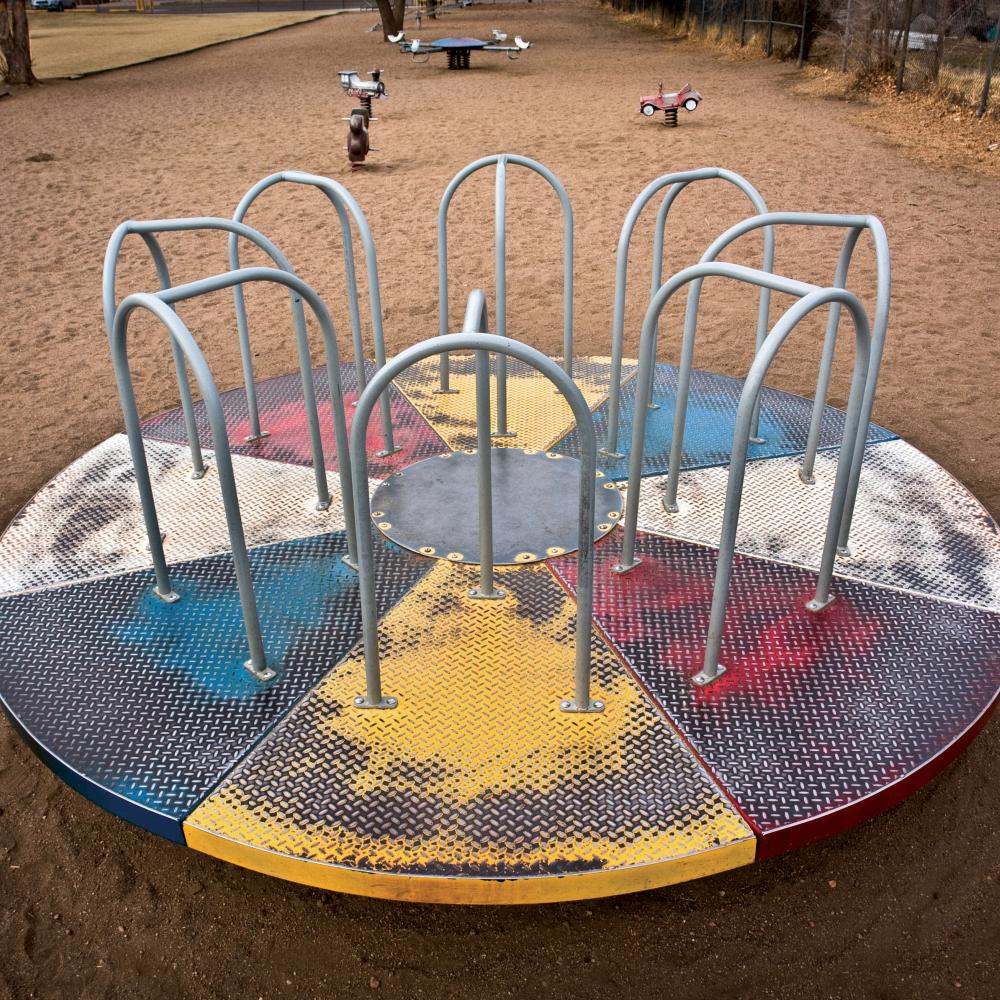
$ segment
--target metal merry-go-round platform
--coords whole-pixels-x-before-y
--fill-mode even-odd
[[[126,428],[81,457],[40,490],[0,538],[0,699],[20,735],[63,780],[103,808],[158,835],[254,870],[315,886],[394,899],[464,903],[516,903],[586,898],[661,886],[763,860],[852,826],[900,802],[955,759],[986,721],[1000,693],[1000,536],[980,504],[937,463],[870,420],[889,313],[889,243],[874,216],[771,212],[745,179],[716,167],[667,175],[648,185],[628,213],[619,243],[610,356],[573,357],[573,209],[559,180],[537,162],[510,153],[474,162],[449,184],[438,218],[440,334],[387,359],[374,242],[360,206],[340,183],[291,170],[267,178],[250,190],[232,217],[124,223],[112,237],[105,263],[104,310]],[[564,208],[564,354],[554,361],[507,333],[505,196],[508,166],[528,167],[550,182]],[[325,193],[340,221],[354,358],[365,357],[353,241],[362,243],[374,360],[341,364],[328,310],[275,244],[243,221],[263,191],[293,182]],[[448,312],[447,217],[454,190],[481,168],[496,168],[496,303],[472,291],[460,333]],[[754,362],[742,381],[694,368],[700,286],[708,278],[759,288]],[[712,179],[745,192],[754,212],[711,243],[700,263],[661,281],[669,209],[681,191]],[[128,367],[128,325],[136,310],[154,314],[170,337],[181,406],[140,423]],[[246,384],[221,394],[175,303],[231,287]],[[288,288],[300,371],[264,381],[254,377],[245,283],[276,282]],[[763,385],[771,360],[813,309],[829,313],[814,401]],[[824,226],[844,240],[830,287],[773,274],[774,240],[790,225]],[[635,361],[623,358],[629,253],[638,216],[658,196],[651,292]],[[161,241],[170,232],[209,229],[228,236],[231,271],[174,287]],[[137,234],[154,259],[161,288],[117,297],[115,270],[124,243]],[[850,260],[860,238],[875,246],[878,285],[871,317],[848,286]],[[825,403],[838,331],[854,355],[847,411]],[[725,247],[750,232],[764,235],[761,269],[720,262]],[[311,368],[306,311],[322,329],[326,364]],[[660,313],[679,292],[688,301],[682,336]],[[272,267],[240,267],[240,240],[264,250]],[[658,339],[681,358],[677,366],[656,362]],[[792,302],[773,323],[772,293]]]

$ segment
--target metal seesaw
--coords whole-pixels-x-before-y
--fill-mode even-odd
[[[504,153],[474,162],[449,184],[438,217],[440,334],[385,359],[375,248],[360,205],[336,182],[290,170],[264,179],[243,198],[234,217],[123,224],[109,245],[103,301],[126,430],[79,458],[35,497],[0,538],[0,699],[24,740],[74,788],[130,822],[233,863],[315,886],[397,899],[512,904],[589,897],[660,886],[754,862],[849,827],[901,801],[955,758],[984,724],[1000,695],[1000,534],[972,496],[932,460],[870,421],[890,309],[888,241],[875,216],[770,212],[747,181],[719,168],[670,174],[647,187],[626,218],[619,243],[610,360],[573,356],[573,215],[566,190],[542,164]],[[506,166],[532,168],[558,193],[565,218],[561,361],[506,335]],[[338,211],[355,362],[341,365],[329,311],[273,242],[243,222],[256,196],[281,181],[318,187]],[[460,334],[448,321],[447,212],[463,178],[489,165],[497,167],[495,332],[488,333],[485,294],[472,289]],[[723,178],[748,195],[754,214],[708,243],[701,261],[662,280],[667,212],[686,184]],[[693,367],[703,281],[759,289],[746,379],[725,378]],[[245,283],[276,283],[289,289],[300,371],[271,380],[254,377]],[[129,320],[149,311],[170,335],[180,406],[140,422],[129,364]],[[197,340],[173,307],[226,287],[234,290],[243,387],[219,392]],[[790,225],[846,231],[832,283],[825,287],[773,272],[775,234]],[[627,252],[639,212],[658,191],[666,192],[657,217],[638,364],[624,359]],[[195,228],[228,233],[232,271],[172,288],[160,235]],[[828,309],[814,401],[763,385],[773,359],[802,338],[801,320]],[[146,241],[161,287],[117,300],[114,271],[129,232]],[[842,311],[854,326],[855,358],[846,414],[827,403]],[[876,290],[871,318],[849,282],[851,260],[865,229],[874,243]],[[351,229],[364,243],[376,363],[365,362]],[[759,230],[764,238],[761,268],[717,260],[731,242]],[[304,307],[320,319],[326,364],[310,370]],[[239,240],[264,250],[273,267],[239,267]],[[680,338],[668,337],[671,300],[689,290]],[[780,294],[796,301],[771,325],[770,298]],[[679,365],[656,360],[679,340]],[[382,434],[367,427],[378,405]]]
[[[427,62],[432,55],[444,53],[447,57],[449,70],[470,69],[471,51],[494,52],[504,52],[510,60],[515,60],[532,45],[519,36],[515,36],[513,45],[505,45],[507,34],[494,29],[489,40],[485,40],[468,37],[444,37],[431,42],[423,42],[419,39],[407,40],[403,31],[387,37],[389,41],[398,45],[401,53],[409,54],[414,62]]]

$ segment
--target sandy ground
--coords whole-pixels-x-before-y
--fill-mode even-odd
[[[460,166],[485,153],[514,150],[544,161],[562,177],[573,199],[577,226],[577,342],[580,353],[607,353],[616,237],[629,202],[650,179],[669,169],[722,164],[756,182],[772,208],[876,212],[885,222],[893,250],[894,308],[875,417],[942,462],[1000,515],[996,292],[1000,181],[910,160],[857,123],[850,106],[791,95],[788,70],[776,64],[731,63],[628,27],[589,7],[550,3],[452,12],[439,33],[520,32],[537,44],[519,63],[475,55],[472,73],[449,73],[438,63],[415,65],[366,31],[371,14],[339,17],[152,65],[20,93],[0,105],[3,259],[0,305],[1,524],[63,465],[122,426],[100,314],[100,272],[105,241],[122,219],[231,212],[245,188],[272,170],[293,166],[345,180],[368,212],[378,245],[391,350],[436,333],[434,219],[441,191]],[[556,996],[813,997],[998,997],[997,981],[1000,727],[994,722],[955,766],[903,806],[847,835],[754,868],[636,897],[536,909],[474,910],[403,906],[325,894],[229,867],[126,826],[72,793],[35,760],[4,723],[0,737],[0,997]],[[554,354],[561,336],[560,227],[556,200],[531,175],[511,175],[509,331]],[[348,330],[329,210],[317,194],[295,190],[270,194],[250,215],[332,303],[342,330]],[[463,287],[491,284],[491,179],[481,175],[456,199],[451,237],[455,315]],[[735,375],[749,362],[755,308],[749,295],[709,286],[697,363]],[[384,66],[390,99],[381,105],[370,168],[351,176],[341,151],[348,101],[338,89],[336,69]],[[719,185],[685,193],[672,224],[667,267],[688,263],[745,208],[737,194]],[[240,381],[230,305],[223,300],[184,308],[224,388]],[[138,395],[145,414],[176,404],[165,342],[145,324],[133,336]],[[255,289],[250,304],[256,327],[260,375],[293,368],[285,304],[279,295]],[[838,252],[828,233],[789,232],[779,242],[778,269],[802,278],[827,280]],[[673,131],[636,114],[637,97],[662,81],[670,87],[690,80],[707,99]],[[821,326],[804,329],[774,371],[773,384],[808,394],[814,376]],[[178,281],[225,267],[222,240],[179,236],[167,244]],[[649,272],[650,221],[638,230],[627,336],[633,351]],[[151,287],[151,270],[137,246],[122,267],[120,289]],[[660,337],[662,358],[675,359],[679,304]],[[834,401],[844,401],[850,350],[839,356]],[[857,266],[856,285],[871,301],[871,259]],[[754,261],[760,246],[749,240],[733,259]]]
[[[248,14],[178,15],[164,17],[115,11],[111,15],[97,14],[92,10],[79,9],[56,14],[37,12],[29,15],[33,68],[39,80],[77,76],[135,64],[189,51],[224,41],[268,32],[277,28],[312,20],[327,15],[301,12]]]

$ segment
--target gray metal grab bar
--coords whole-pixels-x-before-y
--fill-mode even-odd
[[[831,603],[830,588],[839,532],[846,513],[846,501],[869,365],[871,340],[867,315],[856,296],[842,288],[824,288],[734,264],[704,262],[678,272],[660,288],[647,309],[640,340],[640,363],[633,428],[621,561],[613,570],[627,573],[641,562],[635,555],[647,409],[651,394],[657,326],[662,309],[679,288],[707,277],[724,277],[791,295],[800,298],[775,325],[756,354],[740,397],[733,441],[729,480],[704,667],[695,682],[708,684],[723,672],[718,660],[750,434],[764,378],[774,356],[792,330],[807,314],[827,303],[845,305],[853,317],[856,334],[856,355],[853,379],[816,592],[808,607],[816,612]],[[679,393],[675,399],[674,424],[682,423],[686,398]],[[683,354],[692,353],[695,327],[685,325]]]
[[[367,489],[359,484],[367,484],[366,426],[378,394],[402,371],[430,356],[456,350],[478,351],[477,413],[480,460],[480,559],[489,558],[490,566],[480,565],[480,588],[484,596],[493,596],[491,527],[492,495],[489,461],[481,453],[488,448],[489,408],[487,366],[489,353],[513,357],[536,369],[563,393],[576,418],[583,441],[581,450],[576,647],[573,698],[561,702],[561,709],[568,712],[595,712],[603,710],[603,704],[590,698],[590,671],[593,600],[593,548],[594,484],[596,480],[596,436],[592,416],[583,395],[563,369],[535,349],[517,341],[482,332],[466,332],[435,337],[403,351],[374,377],[358,402],[351,432],[353,474],[358,530],[359,577],[363,628],[366,692],[354,700],[358,708],[392,709],[398,700],[383,693],[381,682],[370,507]],[[472,293],[466,311],[466,327],[486,326],[485,296],[478,289]],[[484,524],[488,529],[488,537],[482,536]]]
[[[279,183],[289,183],[315,187],[324,193],[337,212],[342,236],[348,302],[359,394],[364,390],[367,381],[358,298],[357,280],[350,221],[354,221],[362,241],[367,273],[372,330],[376,367],[381,369],[386,362],[380,290],[376,250],[368,221],[358,202],[342,184],[329,178],[289,169],[272,174],[254,184],[240,201],[234,214],[234,221],[242,222],[254,201],[267,189]],[[251,410],[252,434],[261,434],[256,405],[252,362],[245,304],[241,287],[237,286],[234,290],[245,382],[248,400],[254,400]],[[381,425],[384,449],[378,454],[384,457],[401,450],[394,444],[390,398],[386,392],[381,401]],[[229,243],[230,267],[234,270],[239,268],[238,242],[234,234]]]
[[[157,594],[166,600],[175,600],[164,555],[129,368],[126,341],[129,316],[140,306],[160,318],[197,378],[203,397],[212,433],[223,500],[250,652],[249,669],[258,679],[267,680],[274,675],[265,658],[222,407],[215,384],[200,348],[172,306],[179,302],[254,281],[274,282],[290,289],[310,306],[322,329],[343,498],[348,552],[344,561],[356,567],[357,536],[346,421],[335,332],[330,316],[318,294],[300,278],[283,270],[268,268],[246,268],[167,288],[155,293],[138,293],[125,299],[114,314],[111,339],[112,356],[154,567]]]
[[[849,555],[849,532],[858,490],[869,424],[871,420],[887,330],[891,295],[891,262],[887,236],[881,221],[876,216],[815,213],[766,213],[737,223],[718,238],[703,255],[702,262],[712,262],[729,245],[741,236],[758,228],[773,232],[773,227],[789,225],[841,228],[848,230],[837,265],[833,287],[844,288],[855,248],[862,231],[866,229],[871,233],[876,259],[876,298],[871,330],[871,356],[858,434],[859,440],[854,454],[843,525],[838,543],[838,552]],[[806,483],[813,482],[814,465],[828,389],[841,308],[840,303],[833,302],[830,308],[806,448],[799,476]],[[665,507],[675,510],[680,451],[675,424]],[[683,362],[678,377],[678,393],[690,380],[690,357],[686,369]],[[701,282],[694,283],[689,294],[689,308],[693,297],[695,315]]]
[[[506,336],[506,170],[508,163],[526,167],[541,176],[558,195],[563,211],[564,233],[564,279],[563,368],[572,378],[573,326],[573,261],[574,255],[573,214],[570,200],[563,184],[553,172],[535,160],[515,154],[494,154],[475,161],[464,168],[449,182],[439,207],[437,222],[439,305],[439,332],[441,336],[449,334],[447,221],[450,204],[459,186],[473,173],[495,163],[497,169],[495,189],[496,319],[496,335]],[[497,426],[494,436],[511,436],[507,423],[507,360],[506,355],[497,357]],[[440,360],[438,393],[451,394],[449,357],[445,353]]]
[[[767,213],[767,207],[762,197],[748,180],[731,171],[716,167],[669,173],[651,182],[634,201],[627,214],[620,234],[616,259],[616,275],[612,327],[611,368],[608,401],[608,420],[605,444],[601,453],[612,458],[624,457],[618,450],[622,361],[624,349],[624,321],[629,247],[636,223],[647,203],[664,187],[669,187],[657,215],[654,243],[651,297],[660,287],[665,229],[668,213],[678,195],[693,181],[720,179],[733,184],[747,196],[757,213]],[[760,295],[755,346],[760,346],[766,334],[769,314],[770,290],[763,288]],[[763,271],[773,271],[774,251],[774,234],[766,227],[764,235]],[[756,437],[756,419],[753,432]]]
[[[257,231],[241,222],[212,217],[194,217],[162,220],[126,221],[115,229],[106,248],[102,280],[102,298],[105,326],[109,339],[117,305],[116,294],[117,267],[123,243],[129,234],[136,234],[142,238],[152,257],[161,289],[170,288],[172,282],[164,253],[156,236],[166,232],[222,231],[229,233],[232,242],[241,236],[255,244],[268,255],[277,267],[289,273],[294,273],[290,263],[273,242]],[[182,356],[175,340],[171,337],[171,346],[185,426],[192,458],[193,478],[200,479],[205,471],[189,385]],[[307,344],[305,317],[295,291],[289,291],[295,326],[307,415],[311,421],[316,411],[307,348],[303,359],[302,347]],[[251,428],[247,442],[260,439],[255,388],[251,380],[248,386],[247,397]],[[329,503],[324,480],[317,479],[320,509]],[[322,454],[318,465],[316,443],[319,436],[312,434],[314,468],[322,470]],[[244,333],[240,332],[241,353],[245,372],[248,353],[244,351]],[[311,432],[317,422],[310,423]]]

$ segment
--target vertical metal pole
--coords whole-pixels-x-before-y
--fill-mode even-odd
[[[203,383],[202,389],[212,431],[216,465],[230,540],[231,551],[250,655],[244,666],[259,681],[268,681],[276,676],[275,670],[267,665],[257,606],[236,489],[230,453],[226,437],[225,419],[214,385],[208,393]]]
[[[683,450],[683,439],[686,423],[686,416],[693,359],[693,354],[702,279],[695,279],[689,288],[674,408],[674,419],[668,469],[668,480],[663,505],[665,512],[674,513],[678,511],[677,494]]]
[[[322,438],[319,424],[307,331],[301,297],[297,293],[293,293],[293,308],[295,319],[295,331],[303,393],[304,406],[308,426],[317,492],[316,510],[325,510],[329,508],[331,500],[326,477]]]
[[[495,331],[497,336],[506,336],[506,157],[501,154],[496,163],[495,209],[496,323]],[[496,376],[497,384],[496,399],[497,427],[492,436],[497,437],[516,436],[507,427],[507,373],[508,359],[504,353],[496,356]],[[491,421],[487,413],[487,426]],[[477,357],[477,379],[478,375],[478,361]]]
[[[439,335],[446,336],[449,332],[448,270],[447,221],[447,206],[442,204],[437,220],[438,258],[439,324]],[[433,390],[435,394],[457,394],[458,390],[450,387],[450,361],[446,351],[439,356],[439,384],[437,389]],[[448,198],[447,191],[444,198]]]
[[[835,301],[830,307],[812,413],[806,446],[798,476],[806,485],[815,483],[814,469],[819,437],[826,404],[841,310],[841,304]],[[861,232],[861,228],[852,228],[846,237],[835,272],[834,287],[845,288],[853,252]]]
[[[331,198],[340,218],[343,237],[343,247],[348,304],[352,335],[352,342],[356,373],[357,394],[360,396],[367,384],[367,375],[365,369],[365,356],[360,316],[356,270],[353,249],[353,240],[349,222],[343,207],[338,201]]]
[[[741,11],[740,48],[745,47],[746,43],[746,31],[747,9],[748,0],[743,0]]]
[[[692,680],[699,686],[707,685],[726,671],[719,661],[746,466],[750,424],[754,407],[754,397],[760,393],[764,376],[781,346],[801,319],[815,308],[830,300],[830,289],[818,289],[794,305],[778,322],[751,366],[738,405],[709,626],[702,670]],[[856,332],[856,356],[849,403],[816,593],[805,606],[809,611],[820,611],[831,603],[830,587],[838,529],[842,520],[852,456],[854,451],[868,370],[870,338],[867,318],[856,299],[851,307]]]
[[[672,293],[665,284],[650,303],[643,324],[640,342],[636,397],[629,462],[628,489],[626,495],[626,507],[623,528],[623,539],[621,561],[612,568],[615,573],[624,573],[636,567],[642,561],[635,556],[635,544],[638,516],[645,441],[645,434],[655,363],[655,329],[660,313]]]
[[[564,199],[564,327],[563,350],[563,368],[568,377],[573,378],[573,313],[574,291],[574,222],[571,205],[565,192],[558,192]]]
[[[580,422],[582,440],[580,482],[576,603],[576,650],[574,680],[574,700],[560,702],[561,711],[573,713],[601,713],[605,707],[603,701],[591,699],[590,692],[593,618],[593,577],[594,571],[593,538],[597,448],[596,435],[592,420],[588,423]]]
[[[477,448],[478,470],[479,535],[480,585],[468,591],[468,597],[475,599],[503,599],[507,594],[495,587],[493,557],[492,490],[491,449],[490,356],[487,350],[477,350],[475,354],[476,380]],[[468,332],[469,320],[467,315],[464,332]]]
[[[253,368],[252,353],[249,337],[247,315],[243,288],[237,284],[233,290],[240,354],[247,402],[250,433],[244,439],[246,443],[255,443],[269,436],[269,432],[262,431],[259,418],[259,412]],[[237,234],[231,234],[230,241],[238,240]]]
[[[773,14],[774,0],[769,0],[768,5],[768,23],[766,41],[766,56],[771,57],[773,50],[773,27],[774,29]]]
[[[849,536],[864,457],[869,425],[871,419],[887,329],[891,294],[891,265],[886,234],[879,220],[869,216],[869,227],[876,246],[877,282],[878,288],[875,319],[872,328],[871,347],[867,383],[858,426],[858,439],[852,457],[851,472],[838,543],[838,552],[843,555],[849,554]]]
[[[758,309],[758,317],[755,340],[755,350],[759,350],[767,336],[768,329],[771,289],[766,287],[761,287]],[[762,262],[762,269],[767,273],[773,273],[775,248],[774,229],[769,226],[763,229],[764,250]],[[754,444],[763,444],[765,439],[759,435],[759,422],[761,402],[761,394],[757,395],[751,424],[750,437],[750,442]]]
[[[339,354],[335,333],[329,314],[324,315],[317,313],[323,328],[327,377],[335,438],[348,550],[343,562],[357,569],[357,528],[353,491],[353,482]]]
[[[206,467],[201,448],[187,373],[186,363],[175,341],[171,338],[171,348],[175,369],[192,464],[191,479],[198,480],[203,478],[206,472]]]
[[[199,481],[205,476],[206,468],[202,454],[185,359],[176,341],[170,337],[171,352],[174,364],[182,410],[193,468],[191,478]],[[159,242],[152,233],[140,232],[141,237],[149,250],[154,263],[161,289],[171,288],[172,283],[165,257]]]
[[[802,22],[800,30],[800,41],[797,65],[799,69],[803,66],[804,60],[806,33],[807,22],[808,0],[803,0],[803,5]]]
[[[841,444],[824,546],[814,598],[805,605],[809,611],[820,611],[832,602],[833,597],[830,592],[834,564],[837,553],[839,533],[843,524],[855,453],[864,449],[864,444],[857,441],[864,401],[865,384],[870,364],[870,337],[866,317],[863,312],[853,315],[856,331],[856,357],[847,413]]]
[[[179,600],[179,595],[172,588],[163,548],[161,531],[156,511],[130,371],[123,350],[120,354],[113,346],[113,361],[125,425],[153,566],[155,579],[154,594],[168,604]]]

